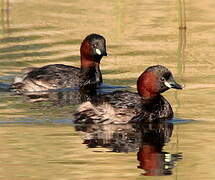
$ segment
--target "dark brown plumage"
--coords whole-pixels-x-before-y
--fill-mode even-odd
[[[83,41],[80,48],[81,56],[81,68],[60,64],[55,64],[44,66],[40,68],[32,68],[27,72],[25,74],[22,78],[16,78],[10,87],[11,91],[21,92],[44,91],[51,89],[68,88],[80,87],[83,88],[92,88],[90,87],[97,88],[102,82],[102,76],[99,65],[102,57],[107,55],[106,50],[106,42],[103,36],[96,34],[89,34]]]
[[[118,91],[98,97],[98,101],[92,102],[86,102],[81,105],[80,106],[75,114],[75,123],[99,123],[108,124],[112,123],[117,124],[121,124],[131,122],[140,122],[144,121],[151,122],[161,120],[171,119],[173,116],[173,112],[171,106],[167,100],[159,93],[161,93],[171,88],[182,89],[182,87],[174,81],[172,74],[166,67],[159,65],[156,66],[152,66],[148,68],[142,73],[138,79],[137,84],[138,93],[135,93],[127,91]]]

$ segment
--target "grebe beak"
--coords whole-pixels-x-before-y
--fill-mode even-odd
[[[169,88],[178,89],[182,89],[182,86],[179,84],[173,79],[170,81],[166,81],[164,82],[165,86],[167,86]]]
[[[103,56],[108,56],[107,52],[105,52],[104,51]]]

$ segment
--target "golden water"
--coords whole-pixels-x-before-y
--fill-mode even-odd
[[[83,0],[54,0],[50,1],[34,0],[0,0],[1,11],[0,20],[0,82],[5,83],[11,82],[15,75],[20,75],[23,68],[33,66],[40,66],[52,63],[61,63],[79,66],[79,50],[81,39],[92,32],[104,35],[107,40],[107,45],[109,57],[103,58],[101,66],[105,83],[115,85],[127,85],[135,88],[137,76],[147,67],[156,64],[166,65],[174,74],[177,80],[185,86],[183,91],[170,91],[164,94],[172,105],[177,118],[194,120],[193,122],[182,124],[175,124],[171,141],[164,147],[165,151],[173,153],[182,153],[183,159],[177,162],[171,176],[159,177],[149,177],[152,179],[214,179],[215,175],[214,166],[215,158],[215,122],[214,99],[215,86],[214,82],[215,76],[214,50],[215,44],[215,25],[214,0],[192,0],[186,1],[187,31],[178,31],[178,22],[177,1],[145,0],[93,0],[89,1]],[[0,179],[94,179],[98,178],[107,179],[146,179],[150,178],[142,176],[143,170],[137,168],[138,164],[136,152],[124,153],[107,152],[106,147],[98,150],[88,148],[82,142],[82,133],[76,132],[71,122],[73,118],[72,113],[76,107],[55,105],[51,102],[30,102],[24,97],[15,95],[8,92],[0,92],[0,123]]]

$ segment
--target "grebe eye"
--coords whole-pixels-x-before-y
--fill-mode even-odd
[[[165,80],[165,78],[163,77],[161,77],[161,81],[164,82]]]
[[[94,48],[97,48],[98,46],[98,44],[96,43],[94,44],[92,44],[93,49]]]

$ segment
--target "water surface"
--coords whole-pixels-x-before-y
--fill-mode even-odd
[[[215,73],[214,61],[215,17],[214,10],[215,2],[211,0],[199,1],[186,1],[187,31],[178,31],[177,6],[177,1],[134,0],[102,1],[95,0],[87,2],[83,0],[73,1],[63,0],[59,1],[55,0],[50,1],[34,0],[29,1],[19,0],[0,0],[1,11],[0,20],[0,80],[1,84],[0,101],[0,139],[1,147],[0,160],[1,164],[0,169],[1,179],[93,179],[97,178],[118,180],[123,179],[145,179],[150,177],[144,176],[144,170],[136,167],[140,166],[137,156],[138,146],[137,151],[119,152],[113,152],[110,147],[89,148],[87,144],[83,144],[83,132],[75,130],[72,114],[78,106],[54,101],[29,101],[29,97],[16,95],[12,93],[4,91],[8,83],[12,82],[14,76],[22,74],[21,69],[34,66],[38,67],[44,65],[52,63],[62,63],[70,65],[79,66],[79,53],[80,43],[85,36],[93,32],[104,35],[107,40],[109,57],[104,57],[101,65],[104,82],[108,84],[130,86],[135,92],[136,79],[149,65],[161,64],[167,66],[174,74],[177,80],[186,87],[181,91],[170,91],[163,94],[173,106],[176,118],[180,120],[193,119],[191,122],[177,121],[173,122],[174,127],[169,140],[161,150],[170,154],[180,154],[180,158],[174,162],[171,175],[159,177],[155,176],[149,178],[154,179],[214,179],[214,152],[215,124],[214,97],[215,87],[214,83]]]

